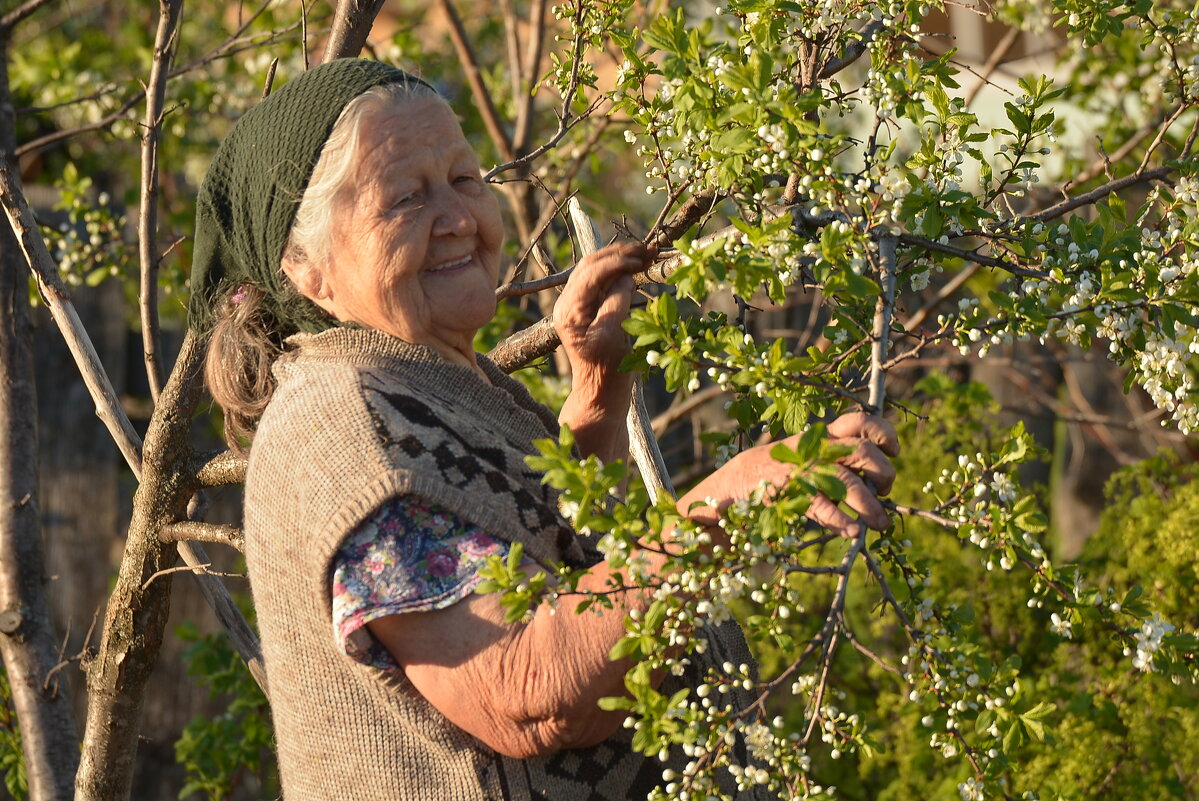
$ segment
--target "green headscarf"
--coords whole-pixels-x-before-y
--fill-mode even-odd
[[[323,147],[343,109],[353,99],[379,84],[425,82],[403,71],[381,63],[358,59],[336,59],[303,72],[244,115],[224,139],[211,163],[198,197],[189,307],[189,327],[206,336],[213,326],[215,305],[234,287],[250,281],[264,292],[264,311],[275,317],[281,337],[298,332],[318,332],[336,324],[330,316],[292,289],[280,268],[281,258],[297,209]]]

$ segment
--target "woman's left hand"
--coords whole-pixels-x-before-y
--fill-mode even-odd
[[[628,338],[621,326],[627,316],[634,286],[632,276],[648,268],[657,251],[637,242],[621,242],[607,246],[580,260],[567,282],[554,308],[553,323],[572,367],[575,390],[587,388],[595,403],[609,398],[627,401],[632,376],[617,369],[629,349]]]

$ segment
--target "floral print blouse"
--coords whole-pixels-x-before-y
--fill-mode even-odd
[[[443,609],[471,594],[483,578],[477,572],[490,555],[506,556],[509,545],[442,508],[426,505],[410,497],[397,497],[382,505],[344,540],[333,560],[332,581],[332,611],[334,635],[340,648],[356,661],[384,670],[399,670],[397,663],[366,627],[367,622],[389,615]]]

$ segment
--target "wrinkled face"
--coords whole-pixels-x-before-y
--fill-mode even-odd
[[[335,202],[333,248],[330,262],[322,271],[324,296],[320,304],[341,320],[352,321],[440,351],[471,349],[474,333],[493,317],[503,230],[497,199],[481,178],[478,162],[449,106],[440,98],[413,98],[369,113],[362,121],[356,172]]]

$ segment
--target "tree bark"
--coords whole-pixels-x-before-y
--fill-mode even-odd
[[[59,661],[57,637],[50,619],[37,507],[37,427],[32,352],[32,332],[28,304],[28,280],[22,256],[9,225],[0,225],[0,650],[11,687],[21,733],[26,775],[32,801],[69,799],[78,761],[77,740],[68,692],[54,668]],[[14,118],[7,76],[7,30],[0,28],[0,154],[9,159],[15,150]]]
[[[326,62],[338,58],[356,56],[365,45],[375,19],[383,4],[383,0],[338,0],[334,20],[322,60]]]
[[[153,576],[175,564],[176,550],[157,536],[162,527],[185,518],[187,503],[197,487],[188,469],[193,454],[187,440],[192,415],[203,388],[199,373],[204,347],[189,333],[162,394],[145,439],[140,483],[134,502],[133,517],[118,580],[109,601],[99,652],[88,671],[89,706],[75,796],[77,801],[115,801],[129,797],[147,681],[157,659],[169,610],[172,573]]]

